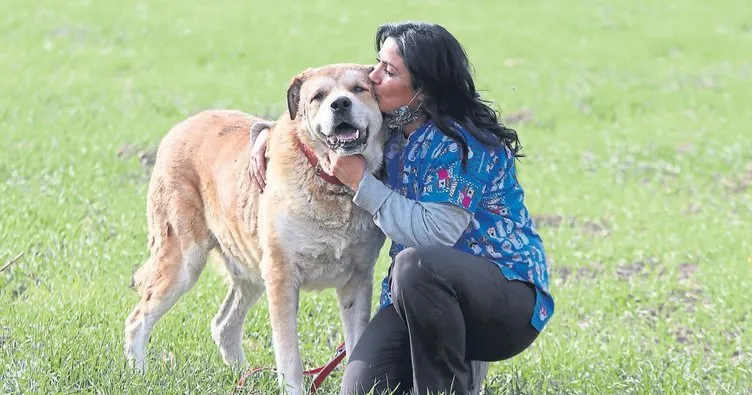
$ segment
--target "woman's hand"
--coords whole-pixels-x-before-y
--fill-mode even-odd
[[[265,128],[260,131],[251,148],[250,156],[249,171],[250,176],[262,192],[266,186],[266,182],[265,178],[266,174],[266,154],[268,139],[270,130],[269,128]]]
[[[363,176],[366,166],[365,159],[360,155],[339,156],[335,152],[330,150],[328,153],[329,164],[328,165],[329,168],[324,170],[335,176],[344,184],[353,190],[357,192],[359,184]]]

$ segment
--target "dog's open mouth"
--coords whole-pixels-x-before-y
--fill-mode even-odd
[[[327,141],[331,149],[348,151],[349,150],[356,149],[364,145],[367,139],[367,129],[360,130],[351,124],[346,122],[342,122],[335,127],[334,132],[331,136],[327,137]]]

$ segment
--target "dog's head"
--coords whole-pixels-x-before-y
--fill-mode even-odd
[[[301,127],[315,143],[314,150],[331,149],[341,156],[362,154],[368,162],[381,161],[383,146],[385,142],[385,134],[382,130],[382,116],[375,98],[368,75],[373,68],[370,66],[351,64],[336,64],[307,70],[292,79],[287,93],[289,115],[292,120],[298,120]]]

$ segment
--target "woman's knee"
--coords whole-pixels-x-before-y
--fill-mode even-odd
[[[394,259],[394,264],[391,275],[393,290],[395,286],[398,288],[405,287],[410,288],[418,282],[424,281],[427,273],[425,265],[430,264],[426,259],[427,249],[422,247],[408,247],[397,254]]]
[[[416,281],[423,281],[427,279],[435,279],[438,277],[452,277],[452,255],[458,252],[451,247],[437,246],[422,246],[420,247],[409,247],[404,249],[395,256],[391,275],[392,279],[404,283],[413,283]]]
[[[348,355],[348,360],[342,381],[341,394],[365,394],[370,393],[373,388],[378,395],[384,390],[388,390],[410,377],[412,373],[410,359],[409,337],[406,326],[393,307],[389,306],[378,311],[368,325],[352,351],[352,355]]]
[[[354,360],[349,362],[346,366],[342,382],[341,391],[341,395],[353,395],[366,394],[373,386],[374,379],[372,369],[370,369],[368,361]]]
[[[356,395],[373,394],[378,395],[383,394],[402,393],[397,390],[404,389],[405,385],[399,381],[399,377],[390,377],[388,373],[372,368],[368,362],[360,360],[356,360],[348,363],[345,370],[342,383],[340,395]]]

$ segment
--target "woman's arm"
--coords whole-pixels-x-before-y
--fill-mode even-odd
[[[251,178],[262,192],[266,185],[266,154],[268,139],[271,128],[275,122],[264,122],[260,121],[253,124],[250,131],[250,139],[251,147],[250,151],[249,172]]]
[[[394,192],[368,172],[365,172],[358,186],[356,194],[353,200],[355,204],[372,214],[375,222],[388,238],[400,244],[410,247],[428,245],[440,245],[453,246],[468,226],[473,217],[469,211],[449,203],[430,203],[415,201]]]

